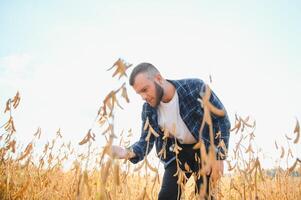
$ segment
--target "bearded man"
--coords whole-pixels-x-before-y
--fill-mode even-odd
[[[174,200],[180,197],[181,193],[177,183],[178,177],[173,175],[176,174],[178,166],[185,171],[185,163],[189,166],[190,172],[186,172],[186,176],[190,177],[192,173],[196,173],[200,170],[201,165],[199,161],[201,158],[199,149],[192,148],[201,138],[205,145],[207,152],[210,146],[210,132],[207,124],[202,128],[202,132],[200,133],[201,126],[204,115],[204,109],[200,102],[204,96],[206,85],[201,79],[192,79],[172,80],[164,79],[156,67],[149,63],[141,63],[134,68],[130,76],[129,82],[138,95],[140,95],[145,102],[142,109],[142,129],[140,139],[129,148],[125,148],[117,146],[112,146],[112,153],[117,157],[121,159],[129,158],[132,163],[136,163],[142,160],[151,150],[155,143],[157,153],[165,169],[161,188],[158,199]],[[229,118],[223,105],[212,90],[209,102],[215,107],[225,112],[224,116],[217,116],[211,113],[213,133],[214,133],[214,145],[217,147],[222,139],[227,150],[228,149],[230,125]],[[216,159],[212,165],[211,169],[207,169],[207,183],[209,182],[210,176],[214,177],[218,177],[223,174],[224,165],[223,161],[226,157],[225,148],[215,148],[216,150]],[[158,135],[151,135],[148,141],[146,139],[149,131],[144,129],[146,121]],[[195,179],[197,188],[195,192],[199,192],[203,181],[202,177]],[[176,157],[174,150],[174,145],[178,145],[182,149]],[[212,199],[209,190],[207,186],[207,193],[204,199]],[[168,137],[164,137],[165,132],[169,132]],[[165,151],[163,157],[161,149]],[[216,136],[219,132],[219,137]]]

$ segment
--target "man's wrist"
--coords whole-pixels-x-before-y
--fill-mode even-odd
[[[136,156],[132,148],[133,147],[127,147],[126,150],[126,154],[125,158],[128,159],[130,159]]]

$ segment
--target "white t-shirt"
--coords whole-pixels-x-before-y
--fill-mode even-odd
[[[167,103],[165,103],[161,101],[158,107],[158,122],[160,127],[168,130],[170,134],[178,139],[180,143],[185,144],[191,144],[196,143],[195,139],[188,129],[186,125],[182,119],[180,115],[179,103],[177,91],[175,91],[175,93],[172,99]]]

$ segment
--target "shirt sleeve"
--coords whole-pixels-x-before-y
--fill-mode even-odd
[[[211,95],[209,100],[216,108],[221,109],[225,111],[225,115],[221,117],[222,116],[217,116],[212,113],[211,114],[213,125],[218,127],[221,133],[220,137],[216,138],[216,136],[214,142],[216,146],[217,160],[222,160],[226,159],[229,145],[230,130],[231,126],[226,110],[224,106],[215,93],[211,90]],[[200,81],[199,87],[200,91],[200,96],[202,97],[205,93],[206,84],[201,80]],[[222,145],[224,142],[224,146]]]
[[[147,104],[144,104],[143,107],[142,116],[141,114],[142,122],[141,135],[139,140],[133,144],[130,148],[132,149],[136,156],[130,159],[131,162],[135,164],[144,159],[144,157],[152,150],[154,143],[155,137],[152,133],[149,140],[149,145],[148,142],[144,139],[146,139],[148,132],[149,127],[145,130],[144,131],[144,126],[146,122],[148,114],[151,112],[147,111]],[[152,124],[151,121],[151,119],[149,119],[150,126]],[[148,145],[148,149],[147,147]]]

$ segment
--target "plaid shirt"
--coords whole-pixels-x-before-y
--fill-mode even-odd
[[[166,152],[166,157],[160,156],[160,159],[163,163],[165,167],[175,159],[175,154],[173,151],[174,139],[168,137],[164,143],[163,137],[163,133],[158,123],[158,116],[156,108],[151,107],[148,103],[144,103],[142,112],[142,131],[140,139],[130,147],[137,156],[129,160],[133,163],[136,163],[143,160],[144,156],[150,152],[155,143],[157,155],[163,147]],[[204,112],[202,107],[197,98],[201,99],[205,92],[205,83],[199,79],[184,79],[182,80],[167,80],[174,85],[178,94],[179,100],[180,115],[189,130],[196,140],[197,142],[199,139],[199,132],[203,118]],[[230,123],[227,112],[224,117],[215,116],[211,113],[214,134],[220,131],[221,135],[219,139],[215,139],[214,143],[217,146],[222,138],[228,150]],[[150,124],[159,135],[159,137],[155,137],[152,133],[149,142],[148,152],[146,152],[147,148],[147,142],[145,139],[148,133],[148,130],[144,130],[143,127],[148,117]],[[210,143],[209,128],[206,124],[201,135],[207,149],[208,150]],[[226,110],[218,98],[212,90],[211,94],[210,101],[216,108]],[[222,148],[216,148],[217,155],[221,155],[219,153],[225,154]],[[217,159],[226,159],[223,157],[217,156]]]

